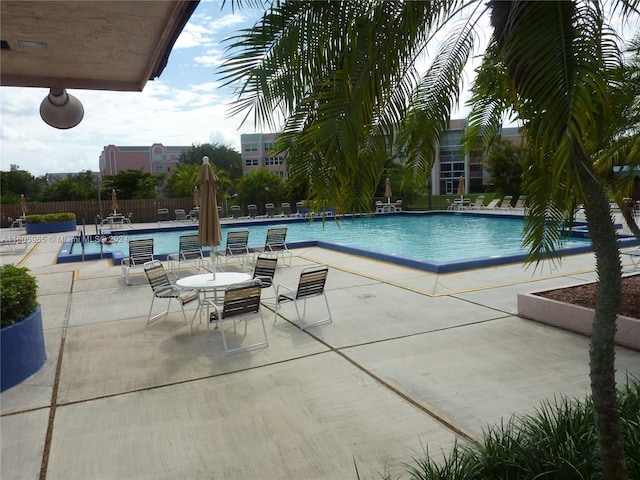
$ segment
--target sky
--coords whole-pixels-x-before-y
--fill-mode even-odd
[[[240,30],[251,26],[261,17],[262,11],[248,9],[232,12],[229,3],[221,10],[221,0],[202,0],[198,6],[173,47],[167,66],[158,78],[147,83],[142,92],[114,92],[70,89],[69,93],[76,96],[84,106],[84,118],[78,126],[68,130],[60,130],[49,126],[40,118],[39,107],[42,100],[48,93],[48,89],[36,88],[0,87],[0,170],[8,170],[14,164],[36,176],[41,176],[47,173],[75,173],[87,170],[98,171],[100,155],[106,145],[145,146],[160,142],[166,146],[188,146],[206,143],[216,143],[240,150],[240,134],[256,132],[251,118],[242,125],[240,116],[229,117],[233,91],[230,87],[222,88],[218,70],[223,61],[226,44],[224,39],[234,35]],[[467,110],[463,107],[452,114],[452,118],[463,118]],[[466,85],[470,85],[471,79],[467,73]],[[469,72],[479,63],[477,58]],[[465,103],[464,95],[461,104]]]

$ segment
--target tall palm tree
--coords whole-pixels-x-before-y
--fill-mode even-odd
[[[595,254],[599,284],[591,344],[591,384],[605,478],[626,478],[625,456],[621,445],[615,392],[614,347],[615,321],[621,297],[621,266],[605,188],[592,163],[602,139],[602,126],[612,118],[613,73],[621,63],[620,50],[604,6],[619,6],[612,12],[638,16],[639,0],[585,0],[538,2],[521,1],[505,2],[476,0],[390,1],[281,1],[273,1],[259,24],[235,37],[222,72],[227,81],[239,85],[235,110],[253,116],[257,125],[276,129],[271,122],[273,111],[286,119],[278,147],[289,150],[292,173],[308,180],[314,202],[335,204],[340,211],[368,211],[390,145],[397,136],[409,158],[406,179],[424,185],[431,171],[440,132],[448,128],[450,114],[460,97],[464,69],[478,48],[484,18],[490,17],[493,34],[489,46],[494,63],[484,69],[499,94],[482,99],[474,123],[489,134],[495,130],[506,108],[511,108],[521,123],[529,152],[523,184],[531,208],[526,227],[526,240],[533,254],[554,251],[559,239],[556,226],[563,224],[576,203],[584,203]],[[416,66],[436,40],[439,47],[425,73],[419,73]]]

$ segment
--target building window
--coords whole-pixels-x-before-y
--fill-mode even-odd
[[[245,159],[245,166],[249,167],[254,166],[259,166],[259,159],[256,158],[252,159],[248,158],[250,159]]]
[[[268,152],[272,150],[273,146],[273,142],[265,142],[264,144],[264,148],[265,152]]]
[[[265,160],[265,165],[268,166],[278,166],[283,164],[284,160],[282,156],[278,156],[280,157],[266,157]]]
[[[164,173],[164,167],[162,166],[155,166],[154,168],[154,172],[157,173]]]
[[[244,147],[244,151],[247,152],[257,152],[258,150],[258,144],[253,143],[251,144],[245,144]]]

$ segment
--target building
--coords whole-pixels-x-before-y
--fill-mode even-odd
[[[119,172],[132,169],[139,170],[153,174],[170,174],[173,168],[178,165],[179,159],[183,152],[192,148],[191,146],[165,146],[159,143],[156,143],[150,146],[119,146],[111,145],[105,146],[99,157],[99,170],[101,176],[108,175],[115,175]]]
[[[456,119],[450,121],[450,130],[442,132],[431,176],[431,190],[433,195],[456,194],[460,178],[464,179],[465,193],[480,193],[485,191],[489,181],[489,176],[484,164],[485,152],[475,152],[465,155],[463,151],[462,139],[466,124],[466,120]],[[509,141],[516,145],[520,145],[522,141],[522,136],[517,128],[503,128],[501,134],[502,140]]]
[[[466,124],[466,119],[453,119],[450,123],[450,129],[442,133],[433,168],[431,179],[431,191],[433,195],[455,194],[458,188],[460,177],[464,178],[465,193],[478,193],[486,191],[489,181],[489,176],[484,164],[485,156],[483,151],[465,155],[463,150],[462,139]],[[262,134],[241,134],[241,144],[242,170],[243,174],[259,168],[265,168],[271,172],[279,174],[283,179],[287,179],[287,157],[285,153],[275,155],[270,150],[278,134],[273,133]],[[502,139],[518,145],[522,142],[521,134],[517,128],[503,128],[502,133]],[[403,157],[395,160],[402,164]]]
[[[242,170],[243,175],[251,171],[261,168],[265,168],[269,171],[280,175],[283,179],[287,179],[287,170],[286,153],[274,154],[271,150],[278,134],[272,133],[263,134],[259,133],[252,134],[241,134],[241,148]]]

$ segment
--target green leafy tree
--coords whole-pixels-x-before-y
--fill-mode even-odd
[[[614,355],[615,318],[621,299],[621,270],[619,252],[606,189],[593,167],[594,155],[604,139],[602,129],[612,118],[615,72],[621,64],[620,48],[610,26],[611,12],[638,19],[640,0],[585,0],[540,2],[467,0],[433,1],[307,2],[274,0],[259,24],[235,37],[222,71],[224,79],[239,88],[232,113],[253,114],[257,127],[275,128],[274,111],[286,118],[276,149],[288,149],[290,175],[309,179],[310,196],[323,205],[331,201],[339,210],[367,211],[379,182],[387,150],[397,126],[401,126],[397,140],[408,157],[405,181],[424,186],[432,169],[440,133],[448,128],[451,113],[461,95],[463,71],[477,47],[481,16],[489,15],[493,32],[482,68],[496,80],[485,97],[476,98],[471,122],[483,136],[497,133],[500,119],[509,108],[521,124],[527,150],[522,187],[530,207],[525,226],[526,243],[535,257],[543,251],[554,252],[560,230],[578,202],[584,204],[595,255],[599,283],[590,352],[591,385],[604,477],[611,479],[628,478],[616,406]],[[423,75],[416,71],[415,62],[436,37],[438,42],[433,61]]]
[[[37,198],[44,183],[44,179],[36,179],[30,172],[23,170],[17,165],[12,164],[9,171],[0,171],[0,181],[1,203],[18,203],[21,195],[24,194],[26,198],[32,200]]]
[[[103,181],[102,198],[110,198],[112,189],[116,190],[119,199],[130,199],[153,198],[157,198],[157,193],[155,189],[156,185],[161,184],[160,178],[142,170],[142,169],[137,170],[129,169],[118,173],[112,176],[104,176]]]
[[[184,152],[180,157],[180,163],[184,165],[194,165],[201,166],[203,156],[209,157],[211,165],[215,165],[219,169],[228,171],[232,181],[242,176],[242,171],[241,154],[232,148],[227,146],[221,145],[216,143],[212,144],[207,143],[205,144],[193,145],[190,149]]]
[[[44,188],[40,197],[41,201],[70,201],[93,200],[98,198],[97,186],[94,182],[94,178],[90,170],[74,175],[69,175],[67,178],[53,182]]]
[[[195,164],[184,164],[173,168],[171,174],[167,179],[165,185],[165,189],[169,197],[185,197],[192,194],[196,185],[197,185],[196,180],[200,167]]]
[[[487,168],[494,190],[502,195],[511,195],[516,199],[521,193],[521,186],[523,169],[522,148],[515,145],[508,141],[503,141],[494,145],[489,151],[487,162]]]
[[[266,169],[262,168],[252,171],[242,176],[237,182],[238,200],[241,205],[245,206],[252,203],[257,205],[260,212],[264,213],[264,203],[271,203],[278,204],[282,197],[284,182],[278,174],[272,173]]]

